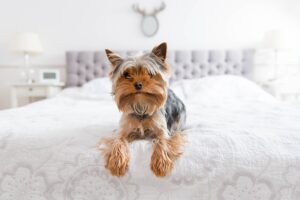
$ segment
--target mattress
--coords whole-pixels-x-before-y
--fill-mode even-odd
[[[184,153],[176,162],[171,174],[163,178],[158,178],[152,173],[149,166],[153,142],[145,140],[132,142],[129,146],[131,155],[128,174],[120,178],[112,176],[104,167],[104,160],[96,146],[101,137],[110,136],[117,127],[120,114],[115,105],[110,94],[110,84],[107,78],[96,79],[78,88],[66,89],[56,97],[19,108],[0,112],[0,199],[52,200],[141,199],[182,199],[213,200],[222,199],[227,200],[240,199],[245,200],[270,199],[295,200],[300,198],[300,107],[279,102],[251,82],[241,77],[229,76],[219,76],[200,79],[179,81],[171,86],[174,91],[184,102],[187,108],[187,142],[184,147]]]

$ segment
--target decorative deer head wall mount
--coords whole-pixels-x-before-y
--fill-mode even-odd
[[[142,15],[141,28],[144,35],[148,37],[154,36],[157,32],[159,28],[159,22],[156,15],[160,12],[164,10],[166,6],[164,2],[162,2],[160,6],[161,7],[155,8],[150,12],[147,12],[145,9],[141,9],[139,5],[140,4],[134,4],[132,7],[134,11],[141,14]]]

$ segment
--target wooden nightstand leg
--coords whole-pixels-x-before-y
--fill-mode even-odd
[[[11,88],[11,107],[13,108],[18,107],[18,101],[17,97],[16,90],[15,88]]]

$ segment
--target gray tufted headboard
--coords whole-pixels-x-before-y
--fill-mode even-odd
[[[253,75],[253,66],[254,50],[196,50],[194,51],[169,51],[168,54],[167,60],[171,67],[172,71],[171,81],[175,81],[183,79],[199,78],[213,75],[230,74],[241,75],[251,79]],[[90,51],[70,51],[66,53],[67,75],[67,87],[75,87],[80,86],[89,81],[98,77],[102,77],[107,76],[109,69],[109,64],[104,51],[88,52]],[[118,52],[121,56],[132,55],[139,51],[121,51]]]

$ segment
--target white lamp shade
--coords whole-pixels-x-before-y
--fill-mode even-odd
[[[40,53],[44,51],[43,50],[40,39],[38,35],[34,33],[27,32],[25,33],[18,33],[13,41],[12,48],[13,51],[21,53],[34,54]]]
[[[300,40],[299,41],[297,33],[296,31],[284,30],[276,29],[272,29],[274,30],[269,30],[264,33],[263,44],[262,42],[263,48],[280,49],[289,50],[294,49],[298,49]]]
[[[265,48],[280,49],[285,47],[286,45],[284,39],[284,35],[282,31],[278,30],[269,30],[264,33],[264,40],[263,45]]]

